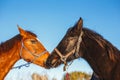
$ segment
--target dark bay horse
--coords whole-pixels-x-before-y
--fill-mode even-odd
[[[32,33],[33,32],[23,30],[22,28],[18,27],[20,34],[19,34],[8,40],[7,41],[0,44],[0,80],[4,80],[4,78],[9,71],[15,63],[17,61],[20,59],[23,59],[27,61],[28,62],[36,64],[40,66],[45,67],[45,64],[44,64],[46,61],[49,55],[49,53],[40,42],[37,37],[36,34]]]
[[[66,34],[58,45],[53,51],[50,56],[49,56],[47,60],[46,65],[48,68],[55,67],[56,67],[63,63],[66,65],[69,61],[76,59],[80,57],[84,58],[89,64],[98,78],[98,80],[120,80],[120,51],[108,41],[102,37],[102,36],[95,32],[89,29],[85,28],[83,28],[83,21],[81,17],[76,24],[73,27],[69,28]],[[95,77],[95,75],[92,76]]]

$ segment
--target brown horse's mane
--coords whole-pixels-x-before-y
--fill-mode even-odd
[[[101,47],[107,51],[108,57],[111,59],[109,60],[115,61],[120,59],[120,53],[119,55],[120,51],[108,41],[105,39],[100,35],[94,31],[91,30],[86,28],[83,28],[83,31],[85,35],[91,39],[96,41]]]
[[[18,35],[17,35],[10,39],[6,41],[1,43],[0,46],[0,53],[10,51],[8,50],[12,49],[15,43],[21,41],[22,37],[19,33]],[[33,36],[37,37],[36,34],[33,33],[29,31],[26,31],[28,34]]]

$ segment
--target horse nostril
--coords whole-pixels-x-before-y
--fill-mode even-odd
[[[54,64],[56,61],[56,59],[53,59],[51,64]]]

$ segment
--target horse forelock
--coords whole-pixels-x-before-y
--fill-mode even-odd
[[[25,31],[30,35],[31,35],[35,37],[37,37],[37,35],[30,31]]]

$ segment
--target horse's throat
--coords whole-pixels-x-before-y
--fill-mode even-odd
[[[15,63],[17,61],[20,59],[19,55],[18,51],[19,52],[17,48],[13,48],[15,49],[12,49],[8,52],[6,53],[2,53],[2,55],[0,55],[0,80],[4,80],[5,77],[9,71]]]

